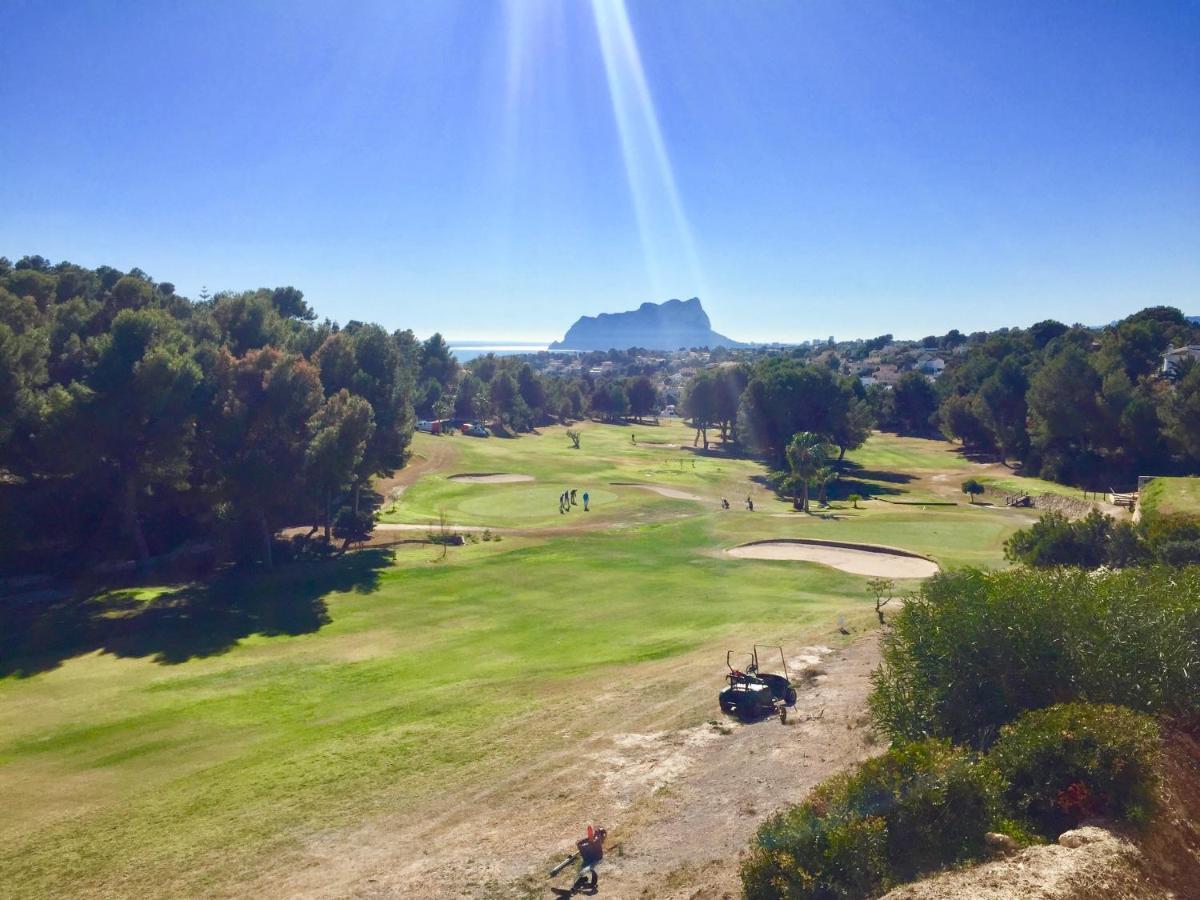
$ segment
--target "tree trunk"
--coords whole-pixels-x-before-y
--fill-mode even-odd
[[[707,427],[702,429],[703,441],[703,447],[706,452],[709,448],[709,442],[707,436]]]
[[[324,535],[326,542],[331,542],[331,519],[332,491],[327,489],[326,496],[324,522]]]
[[[802,503],[801,510],[807,512],[809,507],[809,486],[806,478],[802,483]]]
[[[148,560],[150,555],[148,546],[137,511],[137,485],[134,477],[130,476],[125,479],[122,496],[122,518],[127,533],[133,542],[138,564],[143,566]]]
[[[261,535],[263,543],[263,562],[266,569],[273,569],[273,564],[272,534],[266,519],[265,511],[259,509],[259,522]]]
[[[839,445],[839,451],[840,449],[838,460],[839,465],[843,461],[846,451],[846,445]]]
[[[355,516],[358,515],[360,506],[361,484],[360,482],[356,482],[354,486],[354,498],[353,507]]]

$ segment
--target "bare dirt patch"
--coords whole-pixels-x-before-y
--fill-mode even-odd
[[[534,477],[526,474],[508,473],[463,473],[449,476],[447,480],[464,483],[497,484],[527,482],[535,481]]]
[[[439,532],[442,528],[441,523],[390,523],[376,522],[374,528],[376,532],[410,532],[433,533]],[[500,531],[494,527],[456,524],[448,524],[444,527],[450,532],[467,532]]]
[[[726,553],[737,558],[815,562],[854,574],[876,577],[923,578],[935,575],[939,568],[935,562],[924,557],[897,549],[869,545],[819,542],[795,539],[782,539],[749,543],[729,549]]]
[[[1048,493],[1042,493],[1033,497],[1033,506],[1038,509],[1058,512],[1072,519],[1080,519],[1085,517],[1096,509],[1111,515],[1129,514],[1124,510],[1118,507],[1107,506],[1095,501],[1090,501]]]
[[[518,770],[389,811],[380,810],[364,825],[307,836],[242,891],[263,897],[490,898],[505,900],[548,895],[548,869],[568,852],[588,822],[608,826],[610,849],[601,868],[601,894],[617,898],[731,898],[740,896],[737,861],[761,820],[784,804],[800,801],[819,781],[883,749],[865,724],[865,700],[870,688],[869,673],[878,662],[878,642],[872,634],[839,651],[817,646],[789,648],[789,665],[819,662],[825,672],[802,687],[786,727],[773,718],[746,726],[718,715],[715,696],[721,685],[711,648],[648,670],[639,666],[637,678],[611,683],[563,720],[545,713],[531,727],[582,736],[565,740],[559,750],[526,754]]]

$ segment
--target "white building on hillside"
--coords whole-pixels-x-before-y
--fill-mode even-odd
[[[1171,375],[1184,360],[1190,358],[1200,361],[1200,345],[1187,345],[1176,348],[1170,348],[1162,355],[1163,361],[1161,371],[1163,375]]]
[[[944,359],[939,356],[934,356],[930,354],[923,354],[918,358],[917,365],[918,370],[927,375],[931,375],[935,378],[939,376],[945,368],[946,364]]]

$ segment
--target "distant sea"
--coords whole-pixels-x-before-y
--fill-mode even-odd
[[[476,358],[490,353],[499,356],[505,356],[537,353],[548,350],[548,342],[514,342],[499,343],[476,341],[458,341],[448,340],[450,350],[460,363],[466,363]]]

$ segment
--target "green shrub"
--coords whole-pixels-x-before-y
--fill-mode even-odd
[[[1147,541],[1153,550],[1163,543],[1182,541],[1193,541],[1200,540],[1200,519],[1186,514],[1175,513],[1171,514],[1147,516],[1142,524]]]
[[[1131,522],[1118,520],[1094,510],[1082,519],[1073,522],[1058,512],[1049,512],[1030,527],[1014,533],[1005,544],[1005,554],[1008,559],[1035,567],[1074,566],[1093,568],[1103,565],[1120,568],[1148,563],[1155,558],[1153,546]],[[1157,554],[1160,560],[1171,563],[1163,554]]]
[[[985,748],[997,737],[999,728],[1026,711],[1078,699],[1114,703],[1147,712],[1189,715],[1200,711],[1200,569],[1151,568],[1104,573],[1069,570],[1018,569],[1001,572],[966,570],[934,576],[892,618],[892,629],[883,636],[883,666],[876,672],[870,704],[877,725],[895,741],[915,740],[930,735]]]
[[[343,506],[338,510],[332,525],[332,532],[334,537],[347,543],[365,542],[370,539],[375,523],[373,514],[364,509],[357,512],[350,506]]]
[[[1148,552],[1156,559],[1167,565],[1179,566],[1200,564],[1200,519],[1184,514],[1171,514],[1161,515],[1155,514],[1145,517],[1143,527]]]
[[[931,740],[896,746],[881,756],[863,763],[852,773],[833,778],[817,788],[806,802],[777,814],[761,826],[741,871],[745,894],[751,898],[861,898],[929,871],[982,855],[985,835],[994,817],[999,788],[994,770],[948,742]]]
[[[868,896],[887,882],[886,823],[878,817],[863,818],[852,815],[843,807],[836,813],[824,809],[819,789],[808,802],[775,815],[760,827],[751,853],[742,865],[741,874],[745,895],[752,900],[783,900],[787,898],[813,898],[817,900],[846,900]]]
[[[1159,738],[1158,727],[1152,718],[1118,706],[1077,703],[1063,704],[1025,714],[1013,724],[1004,727],[988,758],[1006,785],[1003,797],[1013,816],[1050,840],[1086,819],[1098,816],[1143,824],[1154,809]]]
[[[1120,568],[1145,564],[1152,560],[1152,554],[1149,546],[1142,536],[1137,526],[1127,521],[1117,521],[1111,527],[1106,552],[1106,564],[1111,567]]]
[[[1156,549],[1156,556],[1165,564],[1173,566],[1200,565],[1200,540],[1174,540],[1161,542]]]
[[[974,496],[985,493],[985,488],[978,480],[971,478],[963,482],[961,486],[962,492],[968,495],[973,504]]]

